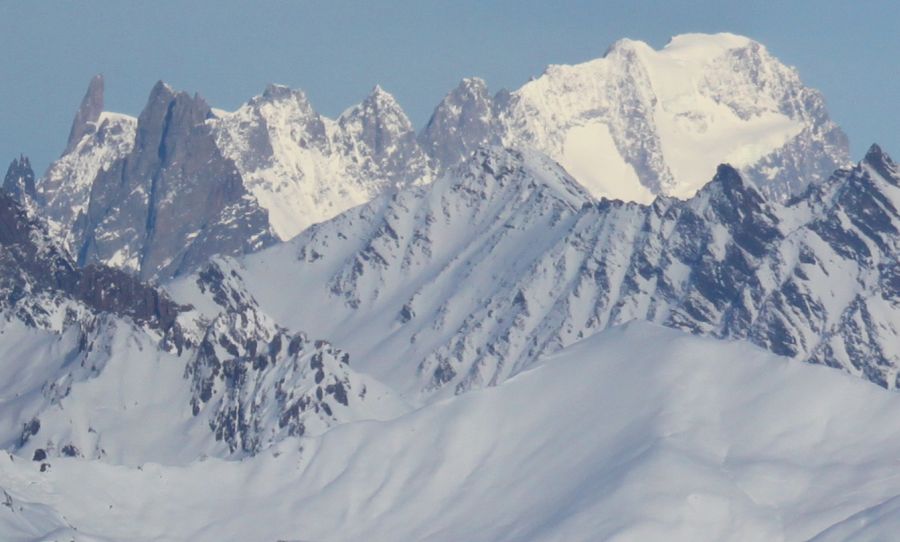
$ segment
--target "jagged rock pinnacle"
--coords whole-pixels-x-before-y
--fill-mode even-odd
[[[104,80],[102,74],[97,74],[91,80],[73,121],[67,143],[66,150],[64,154],[70,152],[83,136],[92,130],[92,124],[96,122],[103,110],[104,104]]]

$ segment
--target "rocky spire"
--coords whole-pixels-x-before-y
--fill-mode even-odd
[[[18,159],[14,159],[10,164],[5,177],[2,187],[3,191],[16,201],[20,203],[24,203],[26,199],[34,199],[36,196],[35,183],[35,177],[29,159],[22,154]]]
[[[66,150],[64,154],[70,152],[85,134],[89,133],[93,128],[92,124],[96,122],[103,110],[104,102],[104,80],[102,74],[97,74],[92,78],[79,108],[74,118],[68,139]]]
[[[427,125],[419,137],[419,143],[439,168],[444,169],[458,165],[468,159],[477,148],[489,144],[498,142],[498,132],[493,111],[494,104],[484,81],[478,78],[467,78],[462,80],[456,88],[447,94],[435,110]]]

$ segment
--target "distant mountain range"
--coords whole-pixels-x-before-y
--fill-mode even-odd
[[[138,118],[104,111],[104,78],[92,78],[60,158],[38,177],[24,155],[11,162],[0,195],[0,447],[11,453],[0,465],[0,534],[16,540],[221,539],[260,524],[259,539],[307,539],[299,524],[324,517],[308,534],[315,539],[441,540],[588,539],[596,533],[657,533],[659,513],[640,496],[641,477],[675,473],[685,481],[659,490],[700,514],[677,534],[688,541],[732,533],[797,540],[847,531],[852,513],[876,514],[900,488],[880,480],[892,449],[889,413],[899,400],[892,391],[900,382],[900,168],[875,144],[858,164],[850,161],[846,137],[828,116],[823,98],[756,41],[729,34],[676,36],[659,52],[638,41],[620,40],[601,58],[574,66],[552,66],[517,90],[491,94],[482,79],[466,78],[441,101],[427,125],[417,132],[395,99],[377,85],[365,100],[333,119],[317,114],[303,92],[274,84],[232,113],[159,82]],[[158,483],[181,488],[170,534],[121,494],[130,480],[145,490],[147,504],[167,499]],[[201,504],[193,492],[201,483],[247,485],[245,521],[223,519],[235,504],[222,495]],[[828,500],[851,482],[827,478],[825,464],[856,472],[866,489],[845,503]],[[818,490],[787,495],[770,485],[781,476],[828,479]],[[90,505],[73,506],[77,465],[101,482],[85,490]],[[97,513],[100,485],[123,502],[105,521]],[[462,490],[483,492],[497,507],[459,501]],[[687,480],[702,478],[716,488],[697,493]],[[854,419],[881,429],[852,432]],[[274,491],[295,480],[297,494]],[[251,488],[257,469],[266,487]],[[615,508],[595,508],[607,496]]]
[[[648,203],[658,194],[689,198],[713,176],[719,163],[730,163],[770,198],[782,201],[849,163],[847,138],[829,118],[820,93],[803,86],[796,72],[770,55],[762,45],[740,36],[679,35],[659,52],[640,42],[625,40],[615,43],[603,58],[575,66],[554,66],[516,91],[490,95],[483,80],[467,78],[439,104],[427,126],[418,135],[395,98],[377,86],[365,100],[333,120],[316,113],[303,92],[273,85],[233,113],[212,109],[202,100],[157,84],[138,119],[103,111],[103,78],[94,77],[75,118],[66,150],[37,184],[42,212],[63,234],[81,263],[100,262],[138,272],[143,277],[166,277],[192,270],[213,254],[239,255],[291,238],[308,227],[385,193],[428,182],[467,160],[478,147],[489,145],[540,151],[559,163],[594,196]],[[156,227],[168,216],[186,218],[168,232]]]

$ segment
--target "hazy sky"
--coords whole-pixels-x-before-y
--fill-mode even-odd
[[[833,117],[849,134],[855,159],[874,141],[898,157],[900,151],[900,1],[716,1],[672,2],[500,1],[319,2],[259,1],[71,1],[47,2],[0,0],[0,160],[7,162],[20,151],[31,156],[39,174],[63,149],[72,117],[92,74],[104,73],[108,110],[138,115],[154,82],[161,78],[179,89],[200,93],[214,106],[232,110],[272,81],[305,89],[317,110],[331,117],[362,99],[376,82],[395,95],[418,128],[424,125],[437,101],[465,75],[485,78],[492,90],[517,87],[551,63],[574,63],[601,56],[612,42],[624,36],[645,41],[659,48],[675,33],[728,31],[747,35],[764,43],[779,59],[798,68],[805,83],[824,92]]]

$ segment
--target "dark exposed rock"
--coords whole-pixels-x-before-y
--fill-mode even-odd
[[[117,314],[165,331],[172,330],[180,307],[159,290],[122,271],[97,265],[78,268],[65,251],[57,246],[42,222],[29,216],[18,204],[5,194],[0,194],[0,245],[4,249],[0,255],[0,290],[7,292],[5,298],[0,300],[0,306],[14,306],[25,298],[25,294],[42,292],[61,295],[83,303],[95,312]]]
[[[191,405],[194,416],[207,412],[209,425],[216,439],[226,443],[231,453],[256,453],[279,437],[304,435],[311,426],[320,429],[334,423],[332,418],[338,415],[336,408],[350,406],[349,394],[354,385],[348,368],[349,356],[324,341],[312,341],[302,334],[291,334],[273,322],[259,310],[252,298],[247,298],[247,302],[239,306],[229,305],[208,327],[194,355],[187,365],[186,376],[190,379],[193,391]],[[202,272],[199,280],[214,298],[227,289],[227,273],[214,261]],[[277,427],[268,426],[270,420],[277,420]]]
[[[23,429],[19,441],[19,445],[21,446],[25,444],[32,436],[36,435],[40,430],[41,425],[39,420],[37,418],[33,418],[33,419],[23,425]]]
[[[418,137],[419,144],[440,169],[449,169],[462,163],[470,157],[479,147],[499,143],[501,132],[494,110],[495,104],[483,80],[476,78],[468,78],[461,81],[458,86],[447,95],[436,108],[428,123]]]
[[[153,89],[146,106],[138,120],[136,138],[131,153],[99,173],[91,188],[90,202],[85,219],[85,234],[79,257],[79,263],[109,262],[146,278],[171,276],[194,269],[216,254],[241,254],[257,250],[276,241],[269,229],[267,214],[245,190],[241,177],[232,161],[222,156],[205,121],[210,115],[210,108],[200,97],[174,91],[160,81]]]
[[[68,457],[79,457],[81,454],[77,447],[70,443],[71,444],[67,444],[61,448],[61,452],[63,456]]]
[[[25,204],[29,200],[34,201],[37,197],[35,185],[35,177],[29,159],[23,155],[11,162],[8,168],[2,187],[3,191],[20,204]]]

